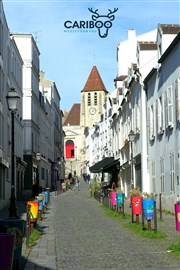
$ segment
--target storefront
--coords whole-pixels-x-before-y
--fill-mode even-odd
[[[101,173],[102,175],[102,182],[104,182],[105,178],[105,174],[108,173],[109,177],[108,176],[109,181],[108,181],[110,185],[114,182],[117,183],[118,179],[118,175],[120,167],[120,164],[119,159],[115,160],[114,159],[113,157],[106,157],[89,168],[90,172],[93,173]]]

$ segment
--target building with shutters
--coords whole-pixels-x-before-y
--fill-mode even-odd
[[[126,74],[120,74],[115,80],[117,88],[117,110],[113,117],[113,137],[114,143],[117,147],[114,155],[120,158],[120,173],[121,185],[125,191],[126,196],[128,196],[132,185],[132,179],[135,187],[139,187],[142,192],[155,193],[162,194],[163,207],[172,211],[177,197],[180,193],[179,188],[179,174],[180,170],[179,155],[179,143],[180,139],[178,113],[179,111],[179,66],[178,57],[180,49],[179,44],[179,38],[180,26],[159,24],[155,32],[147,33],[143,36],[137,37],[136,48],[136,56],[127,70]],[[132,150],[128,135],[132,129],[135,134]],[[123,53],[123,49],[117,51]],[[131,168],[133,167],[133,178]],[[131,157],[131,152],[133,155],[133,160]],[[119,58],[122,67],[123,65]]]

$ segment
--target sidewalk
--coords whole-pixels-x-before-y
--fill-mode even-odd
[[[28,263],[28,258],[33,261],[34,261],[35,257],[37,257],[37,250],[40,251],[39,257],[38,260],[41,256],[41,254],[46,253],[46,249],[51,248],[52,251],[53,247],[49,245],[45,240],[39,239],[37,245],[36,245],[31,249],[27,249],[26,246],[26,240],[24,237],[22,248],[22,256],[20,261],[19,270],[35,270],[46,269],[39,267],[41,268],[36,267],[36,264]],[[48,237],[49,232],[48,227],[51,220],[51,216],[47,210],[46,212],[43,216],[43,220],[38,222],[38,227],[42,230],[42,234],[47,236]],[[25,222],[27,217],[26,214],[26,205],[27,207],[26,201],[22,200],[23,201],[16,201],[17,213],[19,218],[25,220]],[[8,218],[9,210],[9,206],[7,206],[7,207],[1,210],[0,211],[0,219],[4,219]],[[55,200],[56,202],[56,196],[55,192],[50,192],[50,201],[48,205],[49,210],[53,207],[53,201]],[[43,265],[43,263],[41,260],[41,265]],[[44,242],[43,247],[41,244]],[[52,261],[49,262],[52,263]],[[52,268],[47,268],[50,269]]]

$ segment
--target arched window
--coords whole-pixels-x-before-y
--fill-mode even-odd
[[[70,158],[74,158],[74,142],[71,140],[67,140],[65,145],[66,155],[66,159]]]
[[[94,96],[94,105],[97,105],[97,93],[95,91]]]
[[[88,106],[91,106],[91,95],[92,94],[88,93]]]

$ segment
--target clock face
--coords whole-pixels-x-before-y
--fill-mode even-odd
[[[89,111],[91,115],[94,115],[96,113],[96,109],[94,108],[90,108]]]

